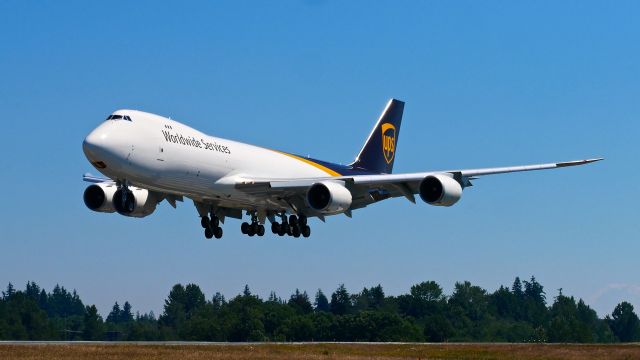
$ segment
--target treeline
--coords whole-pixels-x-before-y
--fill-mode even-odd
[[[428,281],[413,285],[408,294],[387,297],[380,285],[351,294],[342,284],[328,297],[319,289],[312,299],[306,292],[297,291],[284,300],[272,292],[266,300],[254,295],[246,285],[242,293],[228,300],[218,292],[208,300],[198,285],[176,285],[170,290],[161,315],[134,313],[128,301],[121,305],[116,302],[104,320],[93,305],[85,306],[76,292],[57,285],[50,294],[31,281],[24,290],[17,291],[10,283],[0,299],[0,340],[111,340],[140,341],[163,340],[210,341],[418,341],[441,342],[449,341],[514,342],[569,342],[592,343],[627,342],[640,340],[640,322],[629,302],[621,302],[603,320],[581,300],[558,293],[549,304],[542,286],[533,276],[527,282],[516,278],[511,287],[500,286],[493,294],[468,282],[456,283],[452,294],[447,296],[436,282]]]

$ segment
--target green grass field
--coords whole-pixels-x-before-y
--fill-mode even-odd
[[[640,345],[590,345],[540,344],[356,344],[335,344],[329,343],[307,344],[248,344],[244,345],[226,344],[171,345],[157,344],[127,344],[77,343],[75,344],[0,344],[0,359],[120,359],[125,360],[148,359],[178,359],[182,360],[201,359],[640,359]]]

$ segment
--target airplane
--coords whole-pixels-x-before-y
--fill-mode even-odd
[[[271,224],[271,232],[280,236],[309,237],[312,232],[307,219],[315,217],[324,222],[327,216],[342,214],[351,217],[353,211],[390,198],[403,197],[415,204],[417,195],[428,205],[451,207],[459,201],[465,188],[472,186],[472,181],[486,175],[559,168],[581,165],[598,161],[602,158],[532,165],[462,170],[451,170],[396,174],[392,174],[405,102],[390,99],[354,161],[345,166],[294,154],[207,135],[178,121],[150,113],[133,110],[116,110],[83,140],[83,151],[90,163],[107,178],[85,174],[82,179],[90,183],[83,195],[86,206],[94,211],[140,218],[152,214],[159,203],[165,200],[173,207],[186,196],[194,202],[206,238],[222,238],[225,218],[243,219],[244,214],[251,219],[241,223],[241,232],[249,236],[264,236],[267,219]]]

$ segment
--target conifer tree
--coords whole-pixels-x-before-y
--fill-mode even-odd
[[[101,340],[103,336],[102,325],[102,319],[98,313],[97,309],[95,305],[91,305],[86,307],[86,311],[84,316],[83,327],[83,340]]]
[[[617,305],[611,315],[611,317],[608,321],[615,336],[622,342],[638,341],[640,337],[640,321],[637,315],[635,314],[633,305],[625,301]]]
[[[321,289],[318,289],[318,290],[315,296],[315,301],[314,303],[316,312],[329,312],[330,310],[329,302],[327,298],[324,294]]]
[[[112,308],[111,312],[109,313],[105,322],[117,324],[121,322],[122,315],[122,311],[117,301],[116,301]]]
[[[331,295],[331,299],[330,308],[331,312],[336,315],[344,315],[349,313],[351,309],[351,298],[343,283],[341,284],[335,292]]]

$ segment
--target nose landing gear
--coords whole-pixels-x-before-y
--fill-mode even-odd
[[[125,214],[129,214],[133,212],[135,208],[135,199],[133,194],[129,187],[129,182],[125,179],[116,181],[117,190],[114,195],[114,204],[117,210]]]

